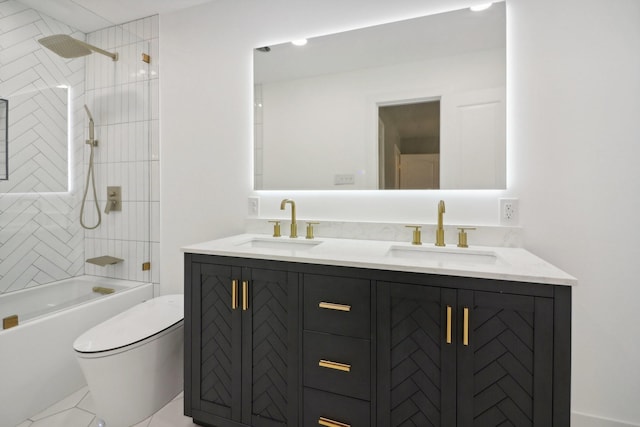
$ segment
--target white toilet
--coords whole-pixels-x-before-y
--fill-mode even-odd
[[[167,295],[154,298],[131,308],[90,329],[75,340],[73,346],[93,398],[97,415],[107,427],[128,427],[136,424],[151,416],[183,390],[183,333],[184,303],[183,295]]]

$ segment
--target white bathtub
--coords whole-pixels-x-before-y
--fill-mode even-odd
[[[153,284],[89,276],[81,276],[0,296],[0,320],[17,313],[19,325],[9,329],[0,330],[0,427],[12,427],[82,387],[86,384],[71,344],[82,333],[97,324],[134,305],[153,297]],[[96,286],[116,289],[115,293],[104,295],[92,292]]]

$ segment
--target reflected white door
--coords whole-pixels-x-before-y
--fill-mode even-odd
[[[441,188],[482,189],[506,188],[506,149],[505,92],[504,88],[495,88],[443,96],[441,103],[442,112],[441,143],[441,163],[442,167]]]

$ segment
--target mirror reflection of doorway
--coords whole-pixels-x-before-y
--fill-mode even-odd
[[[378,113],[380,123],[378,136],[380,147],[379,183],[381,189],[440,189],[439,175],[440,164],[440,99],[434,100],[379,106]]]

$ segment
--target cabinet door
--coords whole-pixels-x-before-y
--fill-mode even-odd
[[[455,365],[456,349],[454,332],[456,327],[454,313],[456,297],[454,290],[394,283],[379,283],[377,301],[378,347],[377,384],[378,391],[377,422],[379,427],[412,426],[455,426],[455,379]],[[450,314],[448,323],[447,307],[451,307]],[[451,337],[450,344],[447,335],[449,329]]]
[[[254,427],[293,426],[298,425],[298,336],[298,291],[296,274],[275,270],[242,268],[242,337],[243,342],[242,399],[243,410],[242,423]]]
[[[459,330],[464,334],[464,309],[468,309],[468,341],[458,340],[458,427],[486,427],[508,425],[520,427],[547,427],[552,425],[552,413],[553,301],[547,298],[474,291],[459,291],[458,320],[462,326]]]
[[[241,413],[240,401],[241,397],[241,338],[240,331],[241,311],[233,308],[232,296],[238,296],[233,290],[233,277],[239,277],[239,269],[223,265],[193,263],[192,268],[191,306],[193,323],[192,327],[191,382],[192,388],[191,403],[194,410],[193,417],[204,422],[217,424],[220,420],[209,416],[214,416],[229,420],[240,421]]]

